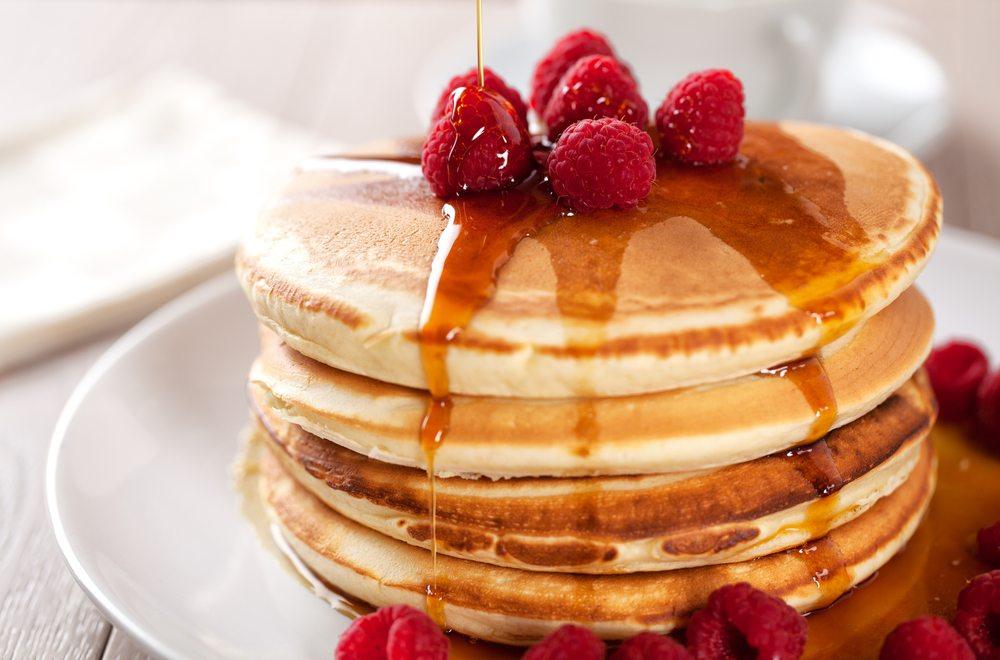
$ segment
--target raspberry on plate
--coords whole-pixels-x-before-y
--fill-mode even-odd
[[[771,596],[744,582],[720,587],[710,595],[707,606],[693,614],[686,632],[688,647],[697,660],[724,660],[751,657],[768,658],[774,660],[792,660],[800,657],[804,651],[807,635],[806,619],[780,599]]]
[[[1000,521],[996,521],[993,525],[980,529],[977,534],[977,553],[980,559],[992,565],[1000,567]]]
[[[628,70],[614,56],[602,55],[592,55],[580,59],[568,69],[557,85],[541,116],[547,125],[549,139],[554,140],[571,124],[582,119],[615,118],[645,129],[648,122],[648,108]]]
[[[690,74],[671,89],[657,111],[655,119],[664,154],[682,163],[690,165],[715,165],[732,161],[737,155],[744,133],[744,97],[742,83],[729,70],[713,69]]]
[[[649,192],[656,175],[655,150],[652,140],[642,129],[616,119],[606,118],[595,120],[582,120],[570,126],[562,135],[549,155],[546,164],[553,190],[575,210],[583,212],[601,209],[635,207]]]
[[[592,30],[584,28],[570,33],[559,39],[537,64],[532,77],[531,86],[531,106],[540,115],[545,109],[558,82],[569,68],[580,58],[590,55],[615,55],[614,50],[604,35]]]
[[[878,660],[975,660],[975,656],[962,636],[943,618],[934,616],[925,616],[900,624],[885,638]]]
[[[604,642],[588,629],[580,626],[566,624],[555,630],[529,649],[523,656],[523,660],[601,660],[605,658],[606,650]]]
[[[340,638],[334,654],[335,660],[447,660],[449,652],[449,643],[446,636],[425,613],[405,604],[381,608],[375,612],[356,619]]]
[[[465,87],[454,90],[445,108],[445,113],[432,128],[422,150],[422,170],[434,194],[443,198],[460,193],[503,189],[516,185],[525,179],[534,168],[531,140],[527,126],[512,105],[499,92],[479,87]]]
[[[988,360],[981,348],[971,342],[958,340],[937,347],[932,351],[925,364],[939,407],[939,415],[942,420],[953,422],[962,422],[972,418],[975,411],[977,390],[988,372]]]
[[[977,395],[976,426],[977,438],[988,448],[994,452],[1000,454],[1000,369],[986,376],[980,384]]]
[[[522,120],[527,126],[527,107],[520,94],[516,89],[508,85],[504,79],[488,67],[484,67],[484,86],[497,92],[509,102]],[[454,90],[461,87],[473,87],[478,85],[478,72],[476,68],[472,68],[466,73],[453,77],[444,88],[439,98],[431,118],[431,125],[433,125],[444,115]]]
[[[692,656],[685,647],[669,637],[651,632],[643,632],[625,641],[611,656],[611,660],[691,660]]]
[[[954,627],[965,639],[979,660],[1000,658],[1000,569],[976,576],[959,594],[957,611],[954,620]]]

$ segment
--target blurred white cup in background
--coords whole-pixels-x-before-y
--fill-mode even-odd
[[[800,118],[815,114],[818,73],[823,54],[830,44],[844,11],[844,0],[522,0],[519,8],[527,38],[541,54],[558,36],[584,25],[607,34],[619,53],[635,70],[653,110],[672,86],[690,72],[708,68],[729,68],[743,80],[749,115],[765,118]]]

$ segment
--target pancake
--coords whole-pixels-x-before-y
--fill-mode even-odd
[[[496,477],[647,473],[687,471],[751,460],[808,441],[817,412],[791,379],[754,375],[723,383],[657,394],[588,400],[518,399],[454,396],[447,439],[436,450],[434,461],[436,475],[481,474]],[[426,468],[426,454],[415,441],[429,400],[427,392],[384,383],[329,367],[301,355],[264,329],[260,356],[251,370],[250,381],[263,404],[285,419],[319,436],[387,462]],[[933,319],[928,304],[918,291],[912,289],[859,328],[847,342],[821,356],[836,405],[836,417],[829,421],[834,428],[852,421],[873,409],[908,380],[926,357],[932,343]],[[590,433],[581,433],[581,421],[590,417]]]
[[[716,470],[682,474],[637,477],[527,478],[505,480],[449,478],[436,480],[438,552],[453,556],[530,570],[591,573],[655,571],[746,560],[799,545],[853,519],[900,485],[912,471],[933,420],[933,410],[919,384],[910,382],[875,411],[819,440],[799,449]],[[322,439],[280,419],[266,408],[256,407],[258,435],[298,483],[337,512],[376,531],[428,549],[431,544],[429,479],[423,471],[375,461]]]
[[[722,168],[679,168],[662,161],[655,186],[643,208],[573,216],[549,198],[516,190],[493,196],[470,196],[446,205],[432,196],[416,165],[396,162],[316,158],[303,165],[243,242],[236,263],[241,282],[260,321],[301,353],[334,367],[387,382],[427,389],[418,343],[419,320],[439,240],[456,238],[442,229],[514,228],[525,236],[499,274],[495,294],[490,289],[468,325],[448,338],[447,369],[451,393],[535,398],[639,394],[732,379],[811,354],[882,309],[910,285],[931,252],[940,224],[940,198],[932,178],[917,161],[894,145],[860,133],[806,123],[748,123],[740,160]]]
[[[828,605],[852,586],[868,578],[904,545],[918,524],[934,489],[933,448],[925,441],[917,466],[905,483],[858,518],[797,549],[777,553],[753,561],[661,572],[602,576],[530,572],[439,555],[436,593],[443,599],[445,620],[450,628],[477,638],[512,644],[530,644],[568,620],[589,627],[603,638],[620,639],[648,629],[666,632],[684,623],[691,612],[704,604],[710,592],[725,584],[744,581],[782,598],[801,612]],[[432,570],[430,553],[368,529],[332,511],[289,476],[269,451],[254,452],[258,468],[243,471],[256,480],[263,506],[294,552],[316,575],[333,588],[375,606],[403,603],[424,609],[426,589]]]

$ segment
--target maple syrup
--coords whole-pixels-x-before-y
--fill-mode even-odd
[[[421,360],[430,397],[420,429],[420,440],[425,456],[429,484],[432,568],[432,574],[427,586],[427,611],[442,628],[447,628],[443,599],[438,587],[437,555],[438,551],[435,453],[448,434],[453,406],[446,360],[448,345],[464,332],[476,311],[492,298],[500,268],[509,260],[520,241],[537,231],[540,222],[548,217],[540,212],[546,201],[537,188],[537,177],[531,177],[527,183],[513,190],[484,195],[462,197],[443,205],[442,212],[446,220],[446,226],[440,237],[428,280],[418,333]],[[484,87],[482,0],[476,0],[476,33],[478,85]],[[465,155],[453,148],[448,160],[448,169],[455,173]],[[458,111],[462,90],[458,89],[454,101],[453,120],[456,125],[456,146],[460,130]],[[478,131],[470,142],[481,137]]]
[[[692,218],[748,260],[763,280],[822,328],[825,342],[848,331],[863,310],[863,304],[838,298],[834,292],[871,267],[858,255],[868,236],[846,208],[844,178],[830,160],[804,147],[773,125],[757,124],[748,130],[740,160],[729,166],[705,169],[685,168],[661,162],[646,207],[633,212],[610,210],[575,217],[553,199],[544,181],[537,175],[512,190],[461,197],[442,206],[446,221],[433,262],[418,333],[422,363],[431,397],[421,428],[421,443],[426,455],[431,497],[431,549],[436,566],[437,541],[433,456],[449,430],[451,405],[446,352],[494,293],[499,269],[510,259],[521,240],[532,235],[548,250],[556,278],[556,302],[567,329],[567,343],[582,354],[601,351],[605,326],[617,310],[617,286],[626,249],[637,232],[681,216]],[[837,406],[821,359],[810,357],[765,371],[765,375],[787,378],[800,389],[815,415],[806,442],[823,437],[837,417]],[[593,389],[590,383],[578,383],[577,453],[584,457],[601,430],[592,401],[587,396]],[[820,521],[832,517],[821,507],[835,508],[836,499],[819,492],[821,502],[810,515]],[[438,608],[435,576],[428,585],[429,607]],[[782,167],[791,161],[795,171]]]

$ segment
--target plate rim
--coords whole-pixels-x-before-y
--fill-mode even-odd
[[[184,656],[182,652],[130,617],[85,568],[65,526],[58,499],[58,482],[60,471],[60,456],[76,414],[96,385],[126,355],[157,332],[187,313],[213,300],[240,288],[233,273],[227,272],[205,281],[170,301],[142,319],[115,341],[87,370],[72,392],[57,418],[45,459],[45,495],[47,512],[61,556],[74,579],[91,601],[106,618],[152,655],[171,658]],[[950,248],[973,253],[1000,265],[1000,240],[963,228],[944,226],[941,235],[948,243]]]

